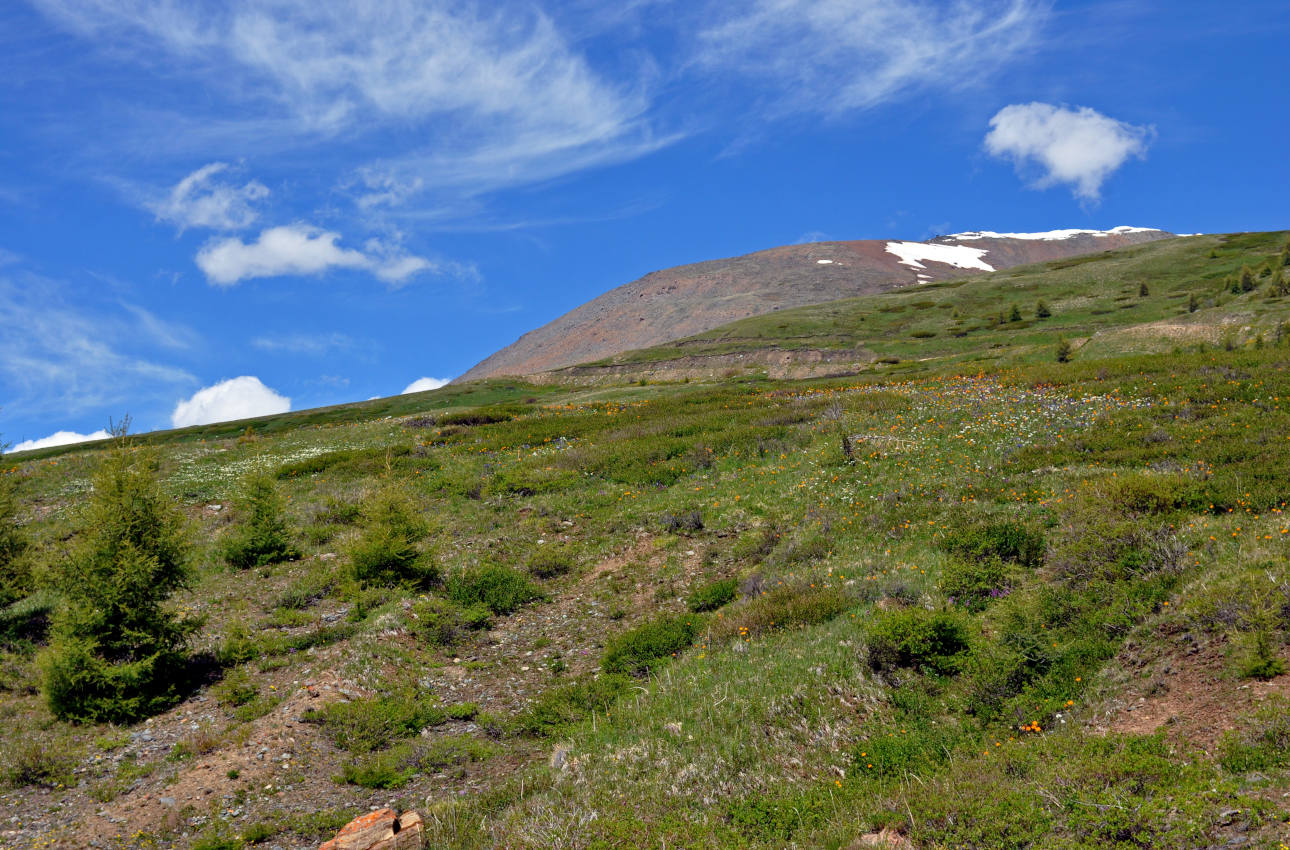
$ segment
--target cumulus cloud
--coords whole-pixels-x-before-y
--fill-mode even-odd
[[[19,452],[110,438],[111,434],[103,429],[88,434],[81,434],[76,432],[60,430],[44,438],[22,441],[12,447],[9,452]]]
[[[917,89],[954,88],[981,80],[1035,44],[1051,5],[1045,0],[983,0],[949,3],[920,0],[758,0],[745,4],[717,4],[719,19],[698,32],[697,63],[709,71],[757,78],[759,96],[771,99],[770,107],[779,111],[835,113],[874,107]]]
[[[420,272],[439,268],[426,258],[407,254],[369,240],[367,253],[354,249],[345,249],[336,244],[341,235],[304,224],[271,227],[262,231],[256,241],[247,243],[236,237],[214,240],[203,247],[196,256],[196,263],[211,283],[224,286],[233,285],[243,280],[264,277],[320,275],[334,268],[365,270],[387,283],[401,284]]]
[[[1007,106],[993,116],[985,142],[986,151],[997,157],[1010,158],[1020,170],[1029,165],[1039,166],[1043,174],[1034,182],[1038,189],[1068,183],[1076,197],[1088,201],[1097,201],[1104,181],[1132,157],[1143,158],[1154,135],[1154,127],[1134,125],[1111,118],[1087,107],[1072,108],[1034,102]]]
[[[239,376],[199,390],[189,398],[178,402],[171,416],[172,426],[177,428],[288,412],[291,408],[290,399],[277,393],[263,384],[256,376]]]
[[[270,194],[268,188],[254,180],[239,186],[216,177],[229,169],[228,163],[214,162],[200,168],[180,180],[164,199],[154,202],[150,207],[158,219],[177,225],[181,231],[191,227],[225,230],[237,230],[249,227],[259,215],[252,205]]]
[[[446,378],[422,377],[411,383],[403,390],[401,394],[407,394],[439,389],[450,383],[451,379]]]

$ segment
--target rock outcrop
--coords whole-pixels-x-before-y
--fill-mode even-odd
[[[321,845],[320,850],[422,850],[425,846],[424,825],[420,814],[410,811],[399,815],[392,809],[384,808],[356,818],[340,830],[336,837]]]

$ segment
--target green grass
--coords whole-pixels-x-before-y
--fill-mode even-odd
[[[861,833],[895,827],[923,847],[1218,847],[1239,834],[1270,847],[1286,835],[1268,801],[1289,790],[1280,703],[1250,718],[1211,755],[1171,736],[1101,736],[1092,728],[1138,669],[1125,659],[1212,664],[1236,687],[1245,673],[1286,653],[1290,605],[1290,349],[1270,331],[1283,305],[1258,292],[1202,305],[1225,275],[1282,244],[1283,234],[1178,240],[850,303],[781,313],[681,347],[863,344],[903,362],[850,377],[588,387],[497,382],[347,408],[266,418],[249,441],[234,427],[158,435],[162,485],[189,515],[195,578],[174,607],[205,617],[193,647],[216,658],[202,711],[220,712],[220,739],[236,743],[323,671],[354,689],[292,732],[315,746],[307,769],[337,780],[325,805],[363,810],[390,788],[416,802],[432,797],[434,847],[849,846]],[[9,784],[50,786],[48,801],[72,812],[93,792],[106,799],[201,760],[87,762],[119,729],[58,724],[42,709],[33,667],[57,587],[4,610],[0,640],[0,758]],[[38,577],[79,538],[79,505],[102,451],[94,445],[5,458]],[[255,469],[273,471],[302,558],[233,571],[218,556],[229,504]],[[1265,332],[1265,343],[1167,353],[1115,327],[1167,317],[1211,323],[1226,315]],[[353,559],[391,492],[402,501],[383,523],[410,530],[394,554],[436,567],[436,576],[355,574]],[[259,834],[301,833],[275,805],[302,811],[319,802],[248,790]],[[1051,355],[1056,336],[1082,339],[1103,330],[1064,364]],[[1016,301],[1025,319],[995,329],[987,320]],[[1185,316],[1189,291],[1202,292],[1201,307]],[[959,338],[942,325],[983,326]],[[1054,315],[1030,321],[1041,297]]]

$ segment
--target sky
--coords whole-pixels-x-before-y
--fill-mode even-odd
[[[799,242],[871,238],[912,239],[968,230],[1016,232],[1132,225],[1184,233],[1290,229],[1289,17],[1281,0],[1100,0],[1091,3],[1042,0],[640,0],[539,2],[263,0],[12,0],[0,5],[0,439],[14,450],[96,436],[128,413],[136,430],[164,429],[434,388],[530,330],[614,287],[657,269]]]

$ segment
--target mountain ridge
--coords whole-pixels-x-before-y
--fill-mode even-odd
[[[1106,230],[1063,230],[1038,233],[1003,233],[972,231],[940,236],[921,242],[905,240],[857,240],[780,246],[748,254],[662,269],[615,288],[525,334],[514,343],[487,357],[455,380],[461,382],[490,377],[532,375],[694,335],[734,321],[787,308],[888,291],[904,287],[1124,247],[1174,236],[1170,232],[1149,228],[1122,226]]]

